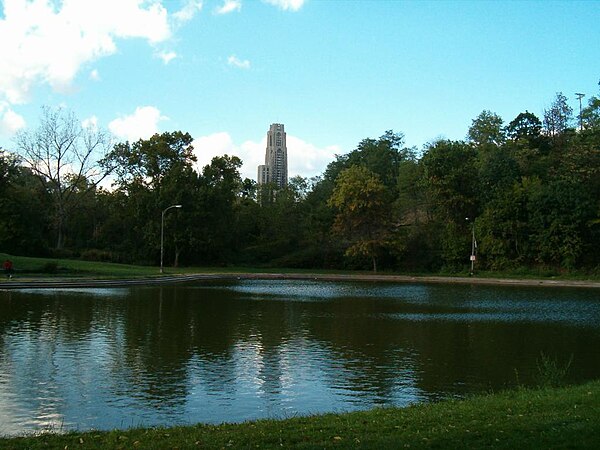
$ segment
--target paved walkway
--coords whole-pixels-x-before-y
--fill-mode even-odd
[[[194,274],[150,277],[149,278],[115,279],[44,279],[40,278],[30,279],[13,279],[0,282],[0,290],[15,289],[81,288],[111,287],[157,285],[166,285],[207,280],[247,280],[251,279],[274,280],[282,279],[287,280],[353,281],[389,282],[402,283],[441,283],[481,285],[500,285],[523,286],[599,288],[600,282],[595,281],[511,279],[467,277],[415,276],[364,274],[314,274],[292,273],[288,274],[274,273],[216,273],[212,274]]]

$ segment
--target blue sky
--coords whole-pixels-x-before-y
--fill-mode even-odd
[[[110,130],[118,141],[146,138],[156,132],[183,130],[193,135],[200,166],[218,154],[237,154],[245,162],[241,175],[255,178],[257,165],[264,160],[265,136],[271,122],[285,123],[288,138],[290,175],[314,176],[322,172],[335,155],[351,151],[363,138],[380,136],[388,129],[404,133],[407,145],[420,147],[436,138],[463,139],[473,118],[485,109],[498,113],[507,123],[526,109],[541,117],[557,92],[562,90],[577,113],[575,91],[598,96],[600,75],[600,2],[498,1],[288,0],[3,0],[0,15],[0,146],[11,150],[15,131],[37,125],[42,105],[68,107],[82,120]]]

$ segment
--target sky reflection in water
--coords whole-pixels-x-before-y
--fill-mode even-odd
[[[563,362],[573,356],[571,379],[582,380],[600,376],[600,303],[597,290],[573,289],[507,288],[475,286],[277,281],[248,281],[222,284],[213,283],[157,288],[0,291],[0,434],[10,435],[40,430],[105,429],[204,422],[215,423],[369,408],[378,405],[401,405],[515,385],[515,370],[521,383],[532,383],[541,351]]]

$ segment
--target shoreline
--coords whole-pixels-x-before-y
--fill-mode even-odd
[[[51,289],[119,287],[150,285],[165,285],[204,281],[257,280],[287,280],[310,281],[349,281],[372,282],[429,284],[459,284],[482,285],[516,286],[531,287],[600,288],[600,281],[578,280],[515,279],[509,278],[492,278],[429,276],[394,275],[372,274],[332,274],[276,273],[240,273],[203,273],[148,277],[117,279],[84,278],[80,279],[70,278],[59,278],[55,279],[43,278],[14,279],[0,282],[0,290],[39,289]]]
[[[26,435],[0,436],[0,447],[15,449],[44,448],[72,448],[85,449],[138,447],[152,449],[177,448],[252,448],[257,447],[270,449],[291,448],[430,448],[597,448],[600,418],[597,406],[600,399],[600,381],[589,381],[579,385],[509,390],[495,393],[482,394],[459,400],[448,399],[440,402],[424,403],[402,407],[376,407],[365,411],[343,412],[275,419],[264,419],[239,423],[223,423],[219,425],[192,423],[186,426],[153,427],[105,430],[71,430],[65,433],[49,433]]]

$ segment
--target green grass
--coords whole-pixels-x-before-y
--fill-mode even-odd
[[[7,257],[13,261],[16,277],[62,277],[66,276],[71,277],[105,277],[109,278],[114,277],[145,276],[158,275],[158,267],[140,266],[121,264],[64,259],[42,258],[15,256],[0,253],[0,260],[4,261]]]
[[[588,272],[577,271],[563,272],[561,273],[558,269],[542,268],[520,268],[520,269],[496,271],[476,271],[475,276],[483,278],[502,278],[525,279],[546,279],[569,280],[600,280],[600,273],[597,268],[596,271]]]
[[[139,277],[159,276],[159,266],[146,266],[77,260],[73,259],[43,258],[16,256],[0,253],[0,262],[10,258],[14,262],[15,276],[22,278],[86,278],[116,278]],[[176,268],[164,267],[165,274],[221,273],[300,273],[343,274],[372,273],[367,272],[332,270],[298,269],[262,267],[246,267],[225,266],[221,267],[182,267]]]
[[[97,432],[54,434],[0,440],[0,449],[31,449],[64,448],[73,449],[134,448],[152,449],[187,448],[279,448],[297,448],[301,449],[324,448],[520,448],[600,448],[600,380],[577,386],[531,390],[522,389],[476,397],[459,401],[455,400],[397,408],[376,409],[371,411],[295,418],[283,420],[264,420],[239,424],[206,425],[166,428],[120,430]]]
[[[43,258],[16,256],[0,253],[0,260],[11,259],[14,265],[15,276],[21,278],[54,278],[58,277],[79,278],[119,278],[160,276],[159,266],[147,266],[77,260],[71,259]],[[264,272],[266,269],[252,268],[226,267],[195,268],[187,267],[176,268],[164,267],[165,275],[197,273],[213,273]]]
[[[155,266],[147,266],[88,261],[72,259],[42,258],[16,256],[0,253],[0,260],[12,259],[17,277],[22,278],[86,278],[126,278],[159,276],[159,268]],[[287,274],[291,273],[340,274],[373,274],[369,271],[331,270],[311,269],[296,269],[273,267],[244,267],[226,266],[224,267],[182,267],[178,268],[164,267],[165,274],[219,273],[262,273],[269,272]],[[489,271],[476,271],[476,278],[552,279],[561,280],[583,280],[600,281],[600,274],[596,273],[587,274],[579,272],[561,273],[546,269],[530,269],[526,268],[512,271],[493,272]],[[400,273],[383,271],[378,275],[436,276],[461,277],[469,277],[468,272],[462,273]]]

